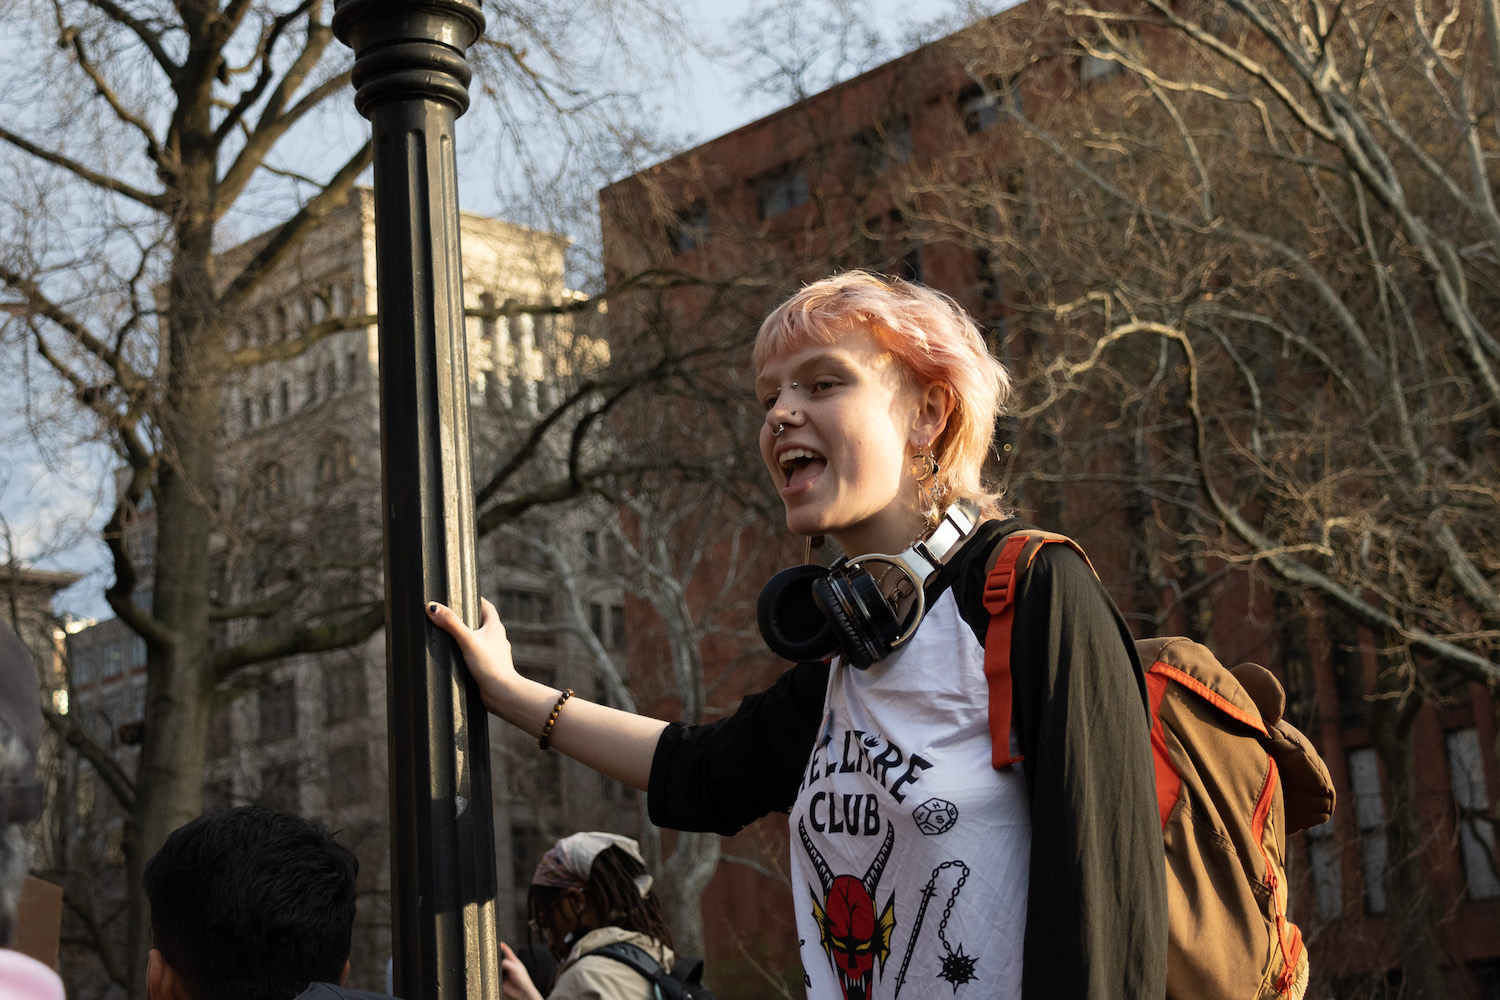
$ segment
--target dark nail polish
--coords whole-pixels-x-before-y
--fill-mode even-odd
[[[434,602],[428,604],[427,609],[430,614],[436,614],[438,610],[438,604]]]

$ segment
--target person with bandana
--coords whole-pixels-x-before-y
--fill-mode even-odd
[[[654,995],[651,981],[621,961],[595,953],[603,947],[624,942],[640,949],[667,970],[675,961],[670,933],[636,840],[604,832],[580,832],[559,840],[542,857],[533,876],[528,895],[529,924],[560,963],[548,1000],[650,1000]],[[509,1000],[541,1000],[542,996],[516,951],[502,942],[503,995]]]

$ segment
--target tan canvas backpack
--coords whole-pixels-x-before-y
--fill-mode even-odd
[[[1255,663],[1226,669],[1205,646],[1185,638],[1151,638],[1135,643],[1146,674],[1156,785],[1167,871],[1169,933],[1167,991],[1168,1000],[1203,1000],[1207,998],[1301,998],[1307,986],[1308,963],[1300,932],[1287,916],[1286,835],[1322,822],[1332,814],[1334,793],[1326,767],[1306,737],[1282,717],[1286,695],[1274,675]],[[1076,543],[1061,535],[1027,530],[1012,532],[998,545],[983,599],[990,618],[985,647],[994,767],[1017,763],[1009,754],[1011,687],[1010,653],[1015,591],[1042,545],[1063,542],[1086,557]]]

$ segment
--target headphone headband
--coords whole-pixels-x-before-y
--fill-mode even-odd
[[[871,553],[853,558],[841,558],[828,570],[809,565],[794,567],[777,574],[763,590],[758,605],[758,621],[763,636],[774,651],[792,660],[818,659],[840,651],[848,664],[862,668],[884,657],[911,638],[925,614],[925,589],[979,524],[980,510],[975,502],[962,498],[945,509],[939,523],[900,554]],[[913,585],[915,602],[905,627],[872,575],[863,567],[880,562],[902,573]]]

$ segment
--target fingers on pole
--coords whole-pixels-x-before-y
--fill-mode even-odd
[[[425,610],[432,622],[447,631],[456,638],[461,638],[468,629],[459,616],[454,613],[451,609],[438,602],[430,602],[425,605]]]

